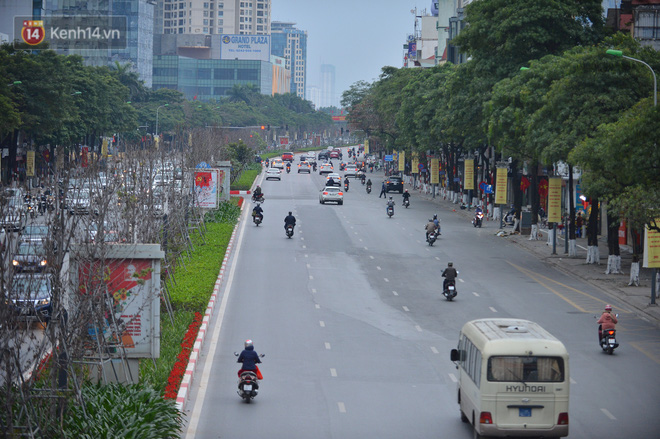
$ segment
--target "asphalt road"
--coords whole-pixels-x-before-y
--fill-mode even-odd
[[[652,325],[635,317],[622,303],[612,303],[620,315],[617,335],[621,345],[613,356],[604,355],[597,344],[595,317],[610,299],[589,284],[547,267],[522,249],[495,237],[488,226],[477,230],[458,216],[440,216],[443,234],[433,248],[424,243],[424,224],[438,210],[432,202],[412,198],[410,209],[401,208],[401,195],[392,194],[397,203],[393,219],[386,216],[384,199],[378,199],[381,178],[369,173],[375,188],[371,195],[354,179],[343,206],[318,204],[318,192],[325,178],[314,174],[283,174],[282,180],[261,183],[265,194],[264,223],[257,228],[248,220],[251,207],[246,205],[222,294],[224,306],[218,307],[203,349],[188,408],[188,438],[471,438],[471,426],[460,421],[456,398],[455,367],[449,360],[449,351],[456,346],[459,329],[468,320],[487,317],[516,317],[536,321],[565,343],[571,356],[570,438],[657,437],[660,425],[657,408],[660,397],[660,336]],[[252,404],[245,404],[236,393],[238,367],[234,354],[248,338],[254,340],[256,352],[265,354],[260,394]],[[459,271],[458,298],[448,303],[441,295],[441,271],[451,259]],[[294,239],[286,239],[282,220],[291,209],[298,220]]]

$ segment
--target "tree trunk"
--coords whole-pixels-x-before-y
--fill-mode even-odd
[[[512,232],[521,232],[521,219],[523,195],[521,188],[521,180],[522,174],[518,172],[519,164],[518,160],[513,160],[511,164],[512,172],[513,205],[515,209],[514,218],[515,218]],[[506,215],[508,209],[503,205],[501,215]]]
[[[586,230],[588,245],[587,260],[585,261],[589,264],[600,264],[600,257],[598,243],[598,223],[599,199],[592,199],[591,201],[592,207],[590,215],[587,221],[587,230]]]
[[[531,209],[531,227],[530,240],[539,240],[539,230],[538,217],[539,207],[538,184],[538,169],[539,165],[537,160],[532,160],[531,167],[529,194]]]
[[[569,251],[569,257],[576,257],[577,255],[576,241],[575,226],[575,202],[573,194],[574,185],[573,180],[573,166],[569,164],[568,167],[569,172],[568,181],[569,205],[569,223],[568,227]]]
[[[608,235],[607,239],[608,245],[608,262],[606,274],[617,274],[621,273],[621,264],[620,249],[618,239],[618,230],[620,223],[608,210],[607,217],[607,225]]]

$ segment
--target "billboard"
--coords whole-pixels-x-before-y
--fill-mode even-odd
[[[507,204],[507,199],[508,169],[506,168],[498,167],[496,170],[496,187],[495,204]]]
[[[218,207],[218,193],[219,181],[224,181],[224,171],[212,168],[208,168],[203,170],[196,170],[194,174],[195,206],[203,208],[214,209]]]
[[[226,34],[221,36],[221,51],[220,58],[224,60],[234,59],[245,60],[254,60],[270,62],[270,35],[246,35]]]
[[[464,189],[469,190],[474,190],[474,159],[464,159]]]

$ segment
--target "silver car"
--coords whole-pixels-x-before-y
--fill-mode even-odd
[[[343,205],[343,193],[340,188],[341,187],[335,186],[328,186],[320,191],[319,200],[320,204],[324,204],[327,202],[335,202],[340,205]]]

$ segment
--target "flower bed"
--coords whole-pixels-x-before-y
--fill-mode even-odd
[[[187,331],[181,344],[181,350],[172,369],[168,378],[168,383],[165,389],[164,399],[176,399],[179,388],[180,385],[185,373],[189,358],[192,352],[193,346],[197,336],[200,325],[201,327],[203,315],[196,311],[193,321],[189,326]]]

